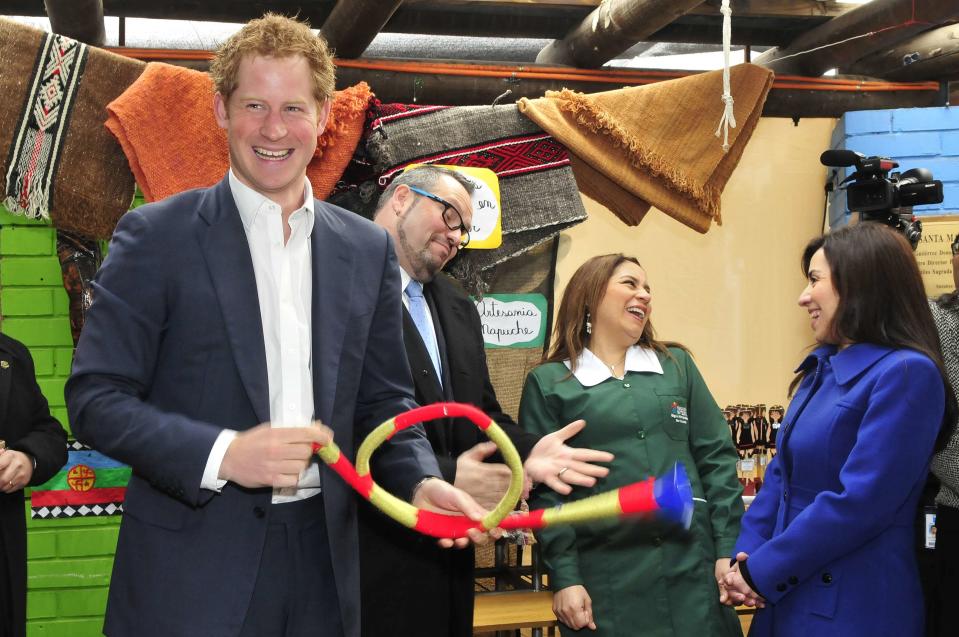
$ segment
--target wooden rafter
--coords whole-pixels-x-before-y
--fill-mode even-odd
[[[394,14],[382,30],[386,32],[495,37],[560,38],[581,21],[599,5],[600,0],[407,0]],[[203,21],[243,22],[257,16],[267,9],[290,15],[297,14],[317,27],[324,24],[336,4],[336,0],[272,0],[268,3],[258,0],[201,1],[195,0],[103,0],[106,15],[121,15],[134,18],[172,18]],[[735,44],[784,45],[800,34],[840,14],[847,5],[831,0],[731,0],[736,24],[733,34]],[[703,43],[718,43],[720,39],[720,0],[708,0],[648,37],[653,41]],[[36,0],[2,0],[2,11],[8,15],[43,15],[42,4]]]
[[[959,24],[953,24],[927,31],[913,38],[903,41],[892,47],[862,58],[842,71],[845,72],[895,80],[917,81],[934,79],[939,80],[959,80]]]
[[[403,4],[403,0],[340,0],[321,27],[321,33],[339,58],[357,58],[361,55],[388,21],[399,6]]]
[[[69,37],[84,43],[96,46],[103,46],[106,41],[104,21],[104,10],[102,0],[44,0],[45,9],[51,23],[51,30],[55,33]]]
[[[586,68],[598,67],[673,21],[678,16],[700,4],[702,0],[616,0],[599,5],[579,24],[562,38],[554,41],[541,50],[536,59],[537,63],[552,64],[562,64]]]
[[[929,28],[959,17],[959,4],[954,0],[874,0],[867,4],[861,5],[800,36],[785,48],[767,51],[753,60],[778,72],[817,76],[832,68],[846,68],[857,60],[875,52],[888,48]]]
[[[591,93],[656,82],[691,75],[687,71],[588,70],[563,67],[517,66],[389,60],[363,59],[359,60],[338,60],[337,87],[342,88],[364,81],[370,85],[378,98],[385,102],[456,105],[488,104],[510,90],[501,103],[514,101],[520,97],[540,97],[548,90],[567,88],[586,93]],[[866,78],[810,78],[777,76],[763,110],[765,116],[792,117],[837,117],[849,110],[859,110],[939,106],[946,104],[947,93],[936,82],[899,84],[871,81]],[[206,51],[128,49],[114,49],[115,52],[147,61],[161,61],[203,70],[208,67],[211,53]]]

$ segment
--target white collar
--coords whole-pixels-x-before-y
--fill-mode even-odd
[[[249,234],[257,216],[263,208],[279,210],[279,206],[274,202],[260,193],[240,181],[231,168],[229,172],[229,184],[243,224]],[[303,210],[306,214],[306,237],[311,235],[314,223],[314,202],[312,188],[309,180],[304,177],[304,200],[302,206],[296,211]]]
[[[598,384],[613,376],[608,366],[592,353],[588,348],[584,348],[577,361],[576,370],[572,373],[584,387],[590,387]],[[635,344],[626,351],[625,372],[646,372],[663,374],[662,366],[655,351]],[[565,360],[564,364],[571,369],[570,360]]]

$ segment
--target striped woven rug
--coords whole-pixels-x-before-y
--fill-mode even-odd
[[[107,117],[106,104],[123,92],[142,72],[145,64],[60,36],[50,34],[0,17],[0,96],[0,177],[4,186],[3,203],[12,213],[51,220],[55,227],[89,238],[106,239],[110,237],[118,219],[130,206],[134,193],[134,178],[119,145],[103,124]]]
[[[587,216],[569,162],[569,155],[565,147],[517,111],[516,105],[452,107],[407,107],[387,105],[380,108],[379,117],[373,121],[366,150],[379,177],[379,187],[383,188],[410,163],[431,163],[490,168],[500,178],[503,240],[501,247],[490,250],[464,250],[445,269],[475,292],[485,271],[547,241],[563,230],[585,220]]]

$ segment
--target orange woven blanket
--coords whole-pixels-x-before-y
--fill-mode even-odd
[[[720,223],[720,195],[755,128],[773,79],[772,71],[755,65],[743,64],[732,67],[730,80],[737,126],[730,129],[729,150],[724,154],[721,141],[714,134],[723,112],[721,70],[653,84],[586,95],[568,90],[547,92],[545,98],[518,100],[519,110],[568,147],[579,190],[608,207],[628,225],[639,224],[651,204],[700,233],[708,230],[713,219]]]
[[[119,141],[147,201],[155,201],[188,189],[211,186],[222,178],[229,166],[229,154],[226,133],[216,123],[213,112],[213,84],[207,73],[161,63],[150,63],[138,80],[108,106],[109,116],[106,125]],[[362,135],[366,111],[372,96],[368,84],[362,83],[336,92],[327,126],[319,138],[316,152],[307,169],[316,199],[326,199],[345,169]]]

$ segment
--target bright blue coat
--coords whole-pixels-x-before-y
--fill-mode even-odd
[[[766,608],[756,613],[750,632],[750,637],[869,636],[920,637],[924,630],[923,601],[914,552],[914,522],[918,500],[928,472],[928,465],[944,411],[944,389],[941,375],[930,358],[911,350],[895,350],[871,344],[855,344],[837,353],[835,346],[822,346],[805,359],[800,368],[809,370],[787,410],[779,443],[779,454],[768,467],[763,487],[744,517],[735,552],[748,552],[747,570],[757,590],[767,601]]]

